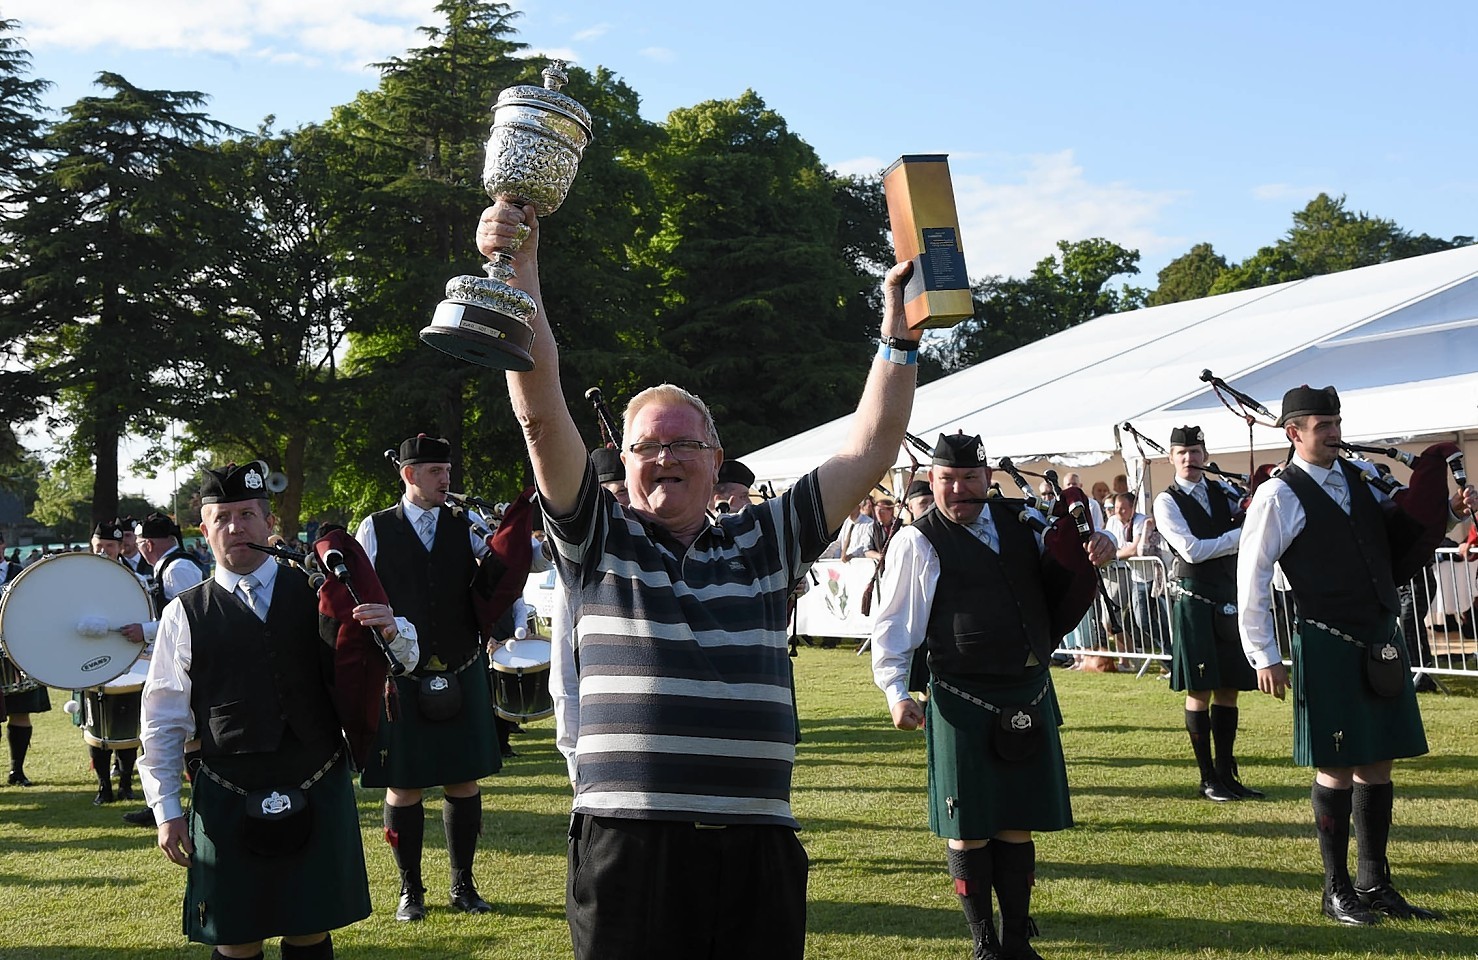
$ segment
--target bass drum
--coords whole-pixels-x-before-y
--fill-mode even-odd
[[[53,688],[82,689],[100,686],[126,672],[143,651],[143,645],[130,642],[119,631],[123,625],[153,620],[147,588],[129,568],[104,556],[82,553],[68,553],[36,561],[11,582],[0,603],[0,645],[16,666],[32,679]]]
[[[550,686],[551,645],[549,641],[537,638],[512,639],[492,653],[491,667],[494,705],[496,713],[506,720],[517,722],[536,720],[553,715],[554,708]]]

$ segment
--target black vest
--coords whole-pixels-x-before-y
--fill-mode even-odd
[[[333,649],[320,638],[316,596],[304,574],[279,566],[266,622],[259,620],[241,599],[211,579],[178,595],[190,627],[192,647],[191,705],[204,758],[256,755],[288,769],[300,769],[306,761],[324,762],[341,743],[340,726],[331,702]]]
[[[991,510],[1000,545],[999,556],[962,526],[933,511],[928,512],[914,525],[929,541],[938,556],[940,573],[934,594],[926,636],[929,669],[937,676],[971,678],[1018,676],[1026,672],[1029,654],[1045,665],[1054,646],[1042,574],[1042,562],[1035,536],[1010,508],[992,503],[984,508]]]
[[[180,547],[173,547],[161,560],[160,565],[149,574],[148,587],[153,602],[156,617],[160,615],[168,601],[165,595],[163,581],[165,572],[177,561],[187,561],[196,567],[203,576],[205,572],[201,565],[192,557],[184,553]]]
[[[469,522],[446,507],[440,507],[432,549],[428,553],[411,523],[404,517],[403,502],[372,515],[377,545],[375,568],[396,615],[405,617],[416,626],[421,655],[419,672],[424,671],[433,656],[439,657],[447,669],[466,663],[478,650],[479,641],[470,588],[478,566],[469,541]]]
[[[1193,536],[1203,540],[1216,539],[1236,527],[1229,504],[1227,488],[1206,476],[1204,480],[1211,509],[1209,514],[1192,496],[1186,493],[1174,482],[1166,489],[1179,508]],[[1235,600],[1237,556],[1234,552],[1199,563],[1192,563],[1179,555],[1168,542],[1173,558],[1171,577],[1197,580],[1208,591],[1220,589],[1222,593],[1212,598],[1229,602]]]
[[[1278,475],[1296,495],[1307,515],[1304,528],[1283,553],[1279,563],[1288,579],[1302,615],[1337,624],[1356,626],[1377,622],[1384,613],[1395,614],[1400,607],[1392,575],[1391,558],[1383,510],[1357,468],[1339,461],[1350,496],[1351,514],[1347,517],[1329,494],[1297,465],[1290,465]]]

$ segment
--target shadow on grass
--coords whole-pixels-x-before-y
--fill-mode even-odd
[[[844,903],[812,900],[807,905],[807,934],[831,934],[889,936],[917,939],[966,940],[966,926],[960,910],[881,902],[848,902]]]

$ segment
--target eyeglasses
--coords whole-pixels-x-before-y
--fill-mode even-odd
[[[631,444],[627,449],[644,462],[656,461],[665,449],[674,460],[686,462],[696,459],[703,451],[715,449],[712,445],[700,440],[686,439],[663,444],[655,441],[644,441]]]

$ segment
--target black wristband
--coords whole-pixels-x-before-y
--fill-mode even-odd
[[[909,351],[917,351],[920,347],[921,341],[916,339],[912,340],[890,336],[881,338],[881,343],[886,346],[895,349]]]

